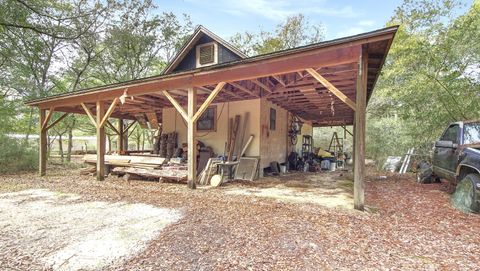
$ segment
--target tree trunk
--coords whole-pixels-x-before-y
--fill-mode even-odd
[[[63,164],[64,160],[63,145],[62,135],[59,135],[58,139],[59,149],[59,154],[61,158],[61,161]]]
[[[112,139],[110,133],[107,137],[108,141],[108,151],[110,154],[112,150],[111,145],[112,147]]]
[[[32,107],[30,108],[30,112],[29,116],[27,132],[25,138],[25,145],[28,145],[28,142],[31,131],[33,124],[33,112],[34,108]]]
[[[137,132],[136,140],[137,146],[137,150],[140,150],[140,138],[141,140],[140,134],[139,136]]]
[[[71,158],[73,146],[73,130],[74,129],[70,128],[68,130],[68,137],[67,154],[67,159],[66,157],[67,162],[71,162]]]

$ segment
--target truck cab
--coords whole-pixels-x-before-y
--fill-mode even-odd
[[[432,170],[434,178],[442,178],[448,180],[452,185],[456,186],[456,192],[458,197],[462,197],[469,209],[476,212],[480,211],[480,121],[467,121],[465,122],[456,122],[449,125],[435,144],[433,149],[432,164]]]

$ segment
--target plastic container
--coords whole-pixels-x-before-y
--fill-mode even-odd
[[[336,169],[336,163],[331,163],[330,166],[330,171],[335,171]]]

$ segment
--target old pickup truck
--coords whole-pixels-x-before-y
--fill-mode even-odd
[[[452,200],[459,202],[472,212],[480,212],[480,121],[466,121],[464,122],[456,122],[449,125],[443,133],[439,140],[434,143],[431,168],[423,170],[422,173],[417,175],[417,181],[421,183],[426,183],[436,179],[442,178],[448,180],[452,185],[456,187],[454,195],[452,195]]]

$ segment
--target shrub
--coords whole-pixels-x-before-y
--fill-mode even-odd
[[[24,143],[20,140],[3,135],[0,134],[0,174],[20,172],[21,171],[33,171],[38,169],[38,153],[36,149],[31,147]]]

